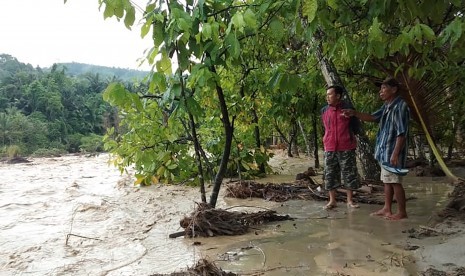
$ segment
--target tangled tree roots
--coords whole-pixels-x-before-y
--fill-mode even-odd
[[[262,223],[276,221],[288,220],[293,219],[287,215],[283,216],[277,215],[275,211],[270,210],[253,213],[235,212],[212,208],[207,204],[202,203],[197,205],[196,210],[192,213],[191,217],[185,217],[179,222],[184,229],[185,236],[190,237],[197,237],[195,236],[208,237],[226,235],[241,235],[249,231],[250,226],[264,224]]]
[[[238,181],[229,184],[226,189],[226,197],[243,198],[249,198],[253,197],[257,198],[261,198],[272,201],[281,202],[293,199],[311,200],[309,199],[324,201],[328,200],[327,192],[317,188],[320,186],[312,182],[298,181],[291,183],[285,183],[277,184],[271,183],[263,184],[251,181]],[[369,183],[363,183],[366,187],[370,188],[366,191],[358,191],[354,193],[354,200],[360,203],[373,204],[383,205],[384,203],[383,190]],[[339,201],[345,201],[346,197],[345,191],[340,191],[338,190],[335,198]]]
[[[177,272],[169,274],[169,276],[196,276],[200,275],[205,276],[236,276],[237,274],[230,272],[226,272],[219,268],[213,263],[205,259],[200,259],[194,267],[186,269],[188,270],[184,272]],[[150,275],[153,276],[163,276],[163,274],[153,274],[155,275]]]

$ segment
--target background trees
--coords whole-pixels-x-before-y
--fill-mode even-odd
[[[153,37],[154,46],[146,58],[154,67],[148,89],[132,92],[119,85],[110,85],[103,96],[112,104],[121,110],[123,130],[110,132],[107,138],[107,148],[120,156],[117,162],[122,168],[135,162],[140,183],[192,181],[201,183],[204,175],[214,179],[214,187],[210,202],[214,207],[223,176],[233,173],[242,177],[265,172],[269,155],[264,149],[273,133],[278,134],[288,145],[288,154],[292,155],[294,145],[310,144],[301,137],[313,137],[314,145],[318,145],[318,124],[310,123],[310,118],[316,118],[323,103],[325,81],[321,75],[316,52],[318,46],[322,56],[331,61],[358,109],[368,112],[380,107],[374,82],[392,74],[402,81],[406,88],[404,93],[419,124],[414,128],[427,134],[431,150],[446,127],[452,138],[457,130],[434,122],[450,121],[453,103],[448,99],[462,97],[460,91],[463,86],[463,60],[463,1],[320,1],[314,0],[242,1],[222,0],[181,2],[171,0],[151,1],[140,11],[143,15],[141,34]],[[104,17],[119,17],[129,28],[134,24],[136,7],[128,0],[116,1],[98,0],[104,8]],[[367,136],[373,140],[377,126],[366,126]],[[454,124],[462,120],[454,118]],[[299,129],[307,135],[299,135]],[[436,159],[442,158],[438,151]]]
[[[114,77],[108,80],[106,73],[111,69],[102,70],[103,74],[88,72],[82,75],[72,76],[66,72],[66,67],[56,64],[48,69],[35,68],[20,62],[16,58],[3,53],[0,57],[0,155],[8,155],[8,148],[14,148],[15,154],[27,155],[32,154],[49,154],[71,152],[103,150],[102,137],[108,125],[117,124],[117,121],[113,119],[115,112],[109,104],[103,101],[102,92],[109,82],[119,80]],[[78,65],[74,64],[73,70],[78,72]],[[136,78],[130,82],[137,83]],[[93,68],[90,64],[85,68]],[[131,75],[131,69],[126,73]],[[121,84],[126,82],[120,79]],[[117,72],[123,72],[121,68]]]
[[[171,182],[202,182],[204,176],[214,178],[214,187],[210,202],[214,207],[223,176],[233,172],[242,177],[264,172],[269,155],[264,148],[273,133],[277,133],[288,144],[289,156],[296,145],[311,145],[306,137],[313,137],[315,148],[318,144],[318,125],[315,120],[323,103],[325,81],[322,77],[316,52],[318,46],[322,56],[331,61],[358,109],[369,113],[380,106],[373,82],[389,75],[395,76],[405,85],[404,96],[409,102],[418,125],[413,129],[425,133],[437,160],[441,160],[441,153],[434,147],[446,127],[451,135],[461,132],[438,122],[453,121],[458,130],[464,128],[455,124],[463,121],[450,113],[454,105],[449,99],[462,99],[463,68],[463,1],[335,1],[302,0],[252,1],[213,0],[209,1],[184,1],[163,0],[149,2],[141,12],[143,16],[141,34],[153,37],[154,46],[147,56],[148,62],[154,65],[148,89],[129,91],[120,85],[110,85],[103,96],[113,105],[121,110],[123,128],[118,131],[112,130],[106,138],[108,149],[118,154],[121,168],[134,163],[138,171],[138,182],[148,184],[160,181]],[[124,20],[127,27],[133,26],[137,6],[128,0],[115,1],[99,0],[104,9],[104,17],[116,17]],[[366,126],[367,137],[373,141],[377,126]],[[299,135],[299,129],[307,135]]]

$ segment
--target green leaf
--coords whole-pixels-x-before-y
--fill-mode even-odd
[[[104,19],[112,17],[114,14],[114,9],[107,4],[106,4],[104,12]]]
[[[444,29],[439,38],[439,40],[441,44],[442,45],[448,42],[449,41],[451,45],[451,47],[461,38],[463,30],[462,23],[463,25],[462,20],[457,17]]]
[[[345,36],[344,43],[346,56],[350,59],[355,57],[357,51],[354,44],[352,40],[346,37]]]
[[[327,0],[328,7],[329,5],[332,9],[337,10],[338,7],[337,0]]]
[[[281,82],[282,74],[278,71],[276,71],[269,80],[268,83],[268,87],[270,87],[270,89],[274,90],[279,88],[279,83]]]
[[[202,41],[204,41],[208,40],[212,38],[212,29],[210,24],[208,23],[204,23],[202,27],[202,32],[201,30],[202,37]]]
[[[119,98],[123,97],[125,93],[125,89],[124,88],[121,84],[117,83],[110,83],[104,91],[102,96],[104,100],[111,103],[114,102],[114,98]]]
[[[423,33],[421,28],[419,24],[418,24],[414,26],[411,30],[413,36],[418,42],[422,42],[423,38]]]
[[[225,39],[225,47],[227,47],[227,50],[230,55],[234,58],[238,58],[240,54],[240,44],[236,37],[237,36],[233,33],[229,33]]]
[[[428,26],[424,24],[420,24],[421,29],[424,37],[425,39],[430,41],[435,40],[436,37],[434,31]]]
[[[318,5],[317,0],[303,0],[302,7],[302,15],[305,17],[307,17],[309,23],[313,21],[316,15],[317,9],[318,9]]]
[[[167,86],[166,81],[165,75],[163,73],[159,72],[154,72],[151,78],[151,84],[155,85],[159,90],[161,92],[165,91]]]
[[[157,57],[158,53],[158,47],[152,47],[147,55],[147,59],[151,65],[152,64],[153,64],[156,57]]]
[[[180,70],[183,71],[189,68],[190,62],[189,57],[190,59],[190,54],[189,49],[185,48],[187,47],[183,45],[182,47],[179,47],[178,62],[179,62]],[[181,45],[181,43],[178,44]]]
[[[163,163],[169,162],[167,161],[170,160],[172,155],[170,151],[165,151],[167,150],[159,152],[157,156],[157,160]]]
[[[131,26],[134,24],[135,20],[135,10],[133,6],[132,6],[127,10],[126,11],[126,15],[124,20],[125,26],[129,29],[131,29]]]
[[[246,24],[245,23],[243,16],[243,14],[239,12],[238,12],[234,14],[231,21],[236,29],[242,32],[243,31]]]
[[[144,111],[143,110],[143,106],[141,101],[138,95],[136,94],[129,94],[130,98],[131,96],[132,103],[133,103],[136,110],[140,112]]]
[[[165,172],[166,168],[164,166],[160,166],[157,171],[156,174],[159,176],[163,176],[163,175]]]
[[[373,19],[373,22],[369,30],[369,40],[372,41],[381,41],[383,36],[383,33],[380,28],[380,24],[377,17]]]
[[[246,24],[247,27],[252,29],[256,29],[257,27],[257,21],[255,13],[250,9],[247,9],[244,14],[244,20]]]
[[[172,85],[171,91],[173,95],[172,96],[173,98],[177,98],[181,97],[182,89],[182,87],[180,83],[176,83]]]
[[[189,32],[191,28],[191,26],[190,22],[183,18],[179,18],[177,22],[177,25],[180,30],[187,32]]]
[[[280,39],[283,37],[284,33],[284,27],[282,22],[276,19],[275,19],[271,21],[269,31],[269,35],[274,38],[279,39]]]
[[[118,18],[122,18],[124,15],[124,7],[122,6],[118,6],[114,7],[114,13]]]
[[[172,164],[171,164],[167,166],[168,170],[173,170],[177,168],[178,166],[178,164],[174,163]]]
[[[279,86],[283,91],[295,92],[299,86],[301,82],[300,77],[297,76],[293,74],[284,74],[284,75],[281,79]]]
[[[375,41],[371,43],[371,46],[374,56],[378,58],[383,58],[385,55],[385,47],[386,45],[384,43],[376,41]]]
[[[203,110],[201,106],[194,98],[190,97],[186,99],[186,102],[189,112],[196,117],[200,116],[203,114]]]
[[[148,20],[142,25],[141,30],[141,38],[144,38],[149,32],[152,25],[152,21],[150,20]]]
[[[164,27],[165,26],[161,23],[156,22],[156,23],[153,24],[153,34],[154,46],[157,47],[158,47],[163,43],[165,34]]]

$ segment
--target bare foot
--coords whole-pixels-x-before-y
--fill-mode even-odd
[[[370,214],[370,215],[375,216],[380,216],[387,217],[392,216],[392,215],[391,211],[385,210],[384,208],[382,209],[381,209],[377,211]]]
[[[325,210],[329,210],[333,209],[337,207],[336,203],[329,203],[323,207]]]
[[[358,208],[361,207],[357,204],[353,202],[348,202],[347,205],[349,208]]]
[[[386,216],[386,219],[389,220],[399,220],[404,219],[408,217],[407,214],[401,214],[397,213],[397,214]]]

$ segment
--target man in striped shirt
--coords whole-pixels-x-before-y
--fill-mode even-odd
[[[373,213],[372,215],[383,216],[391,220],[399,220],[407,217],[405,191],[402,185],[402,175],[385,170],[382,165],[400,169],[405,167],[407,152],[407,140],[410,114],[408,106],[404,100],[399,95],[400,86],[396,79],[390,77],[379,83],[380,87],[379,95],[384,104],[380,109],[371,114],[358,112],[351,109],[344,110],[344,114],[348,116],[355,116],[363,121],[374,122],[380,123],[376,141],[375,158],[381,165],[381,180],[384,184],[385,200],[383,208]],[[394,195],[398,205],[397,214],[392,214],[391,209]]]

